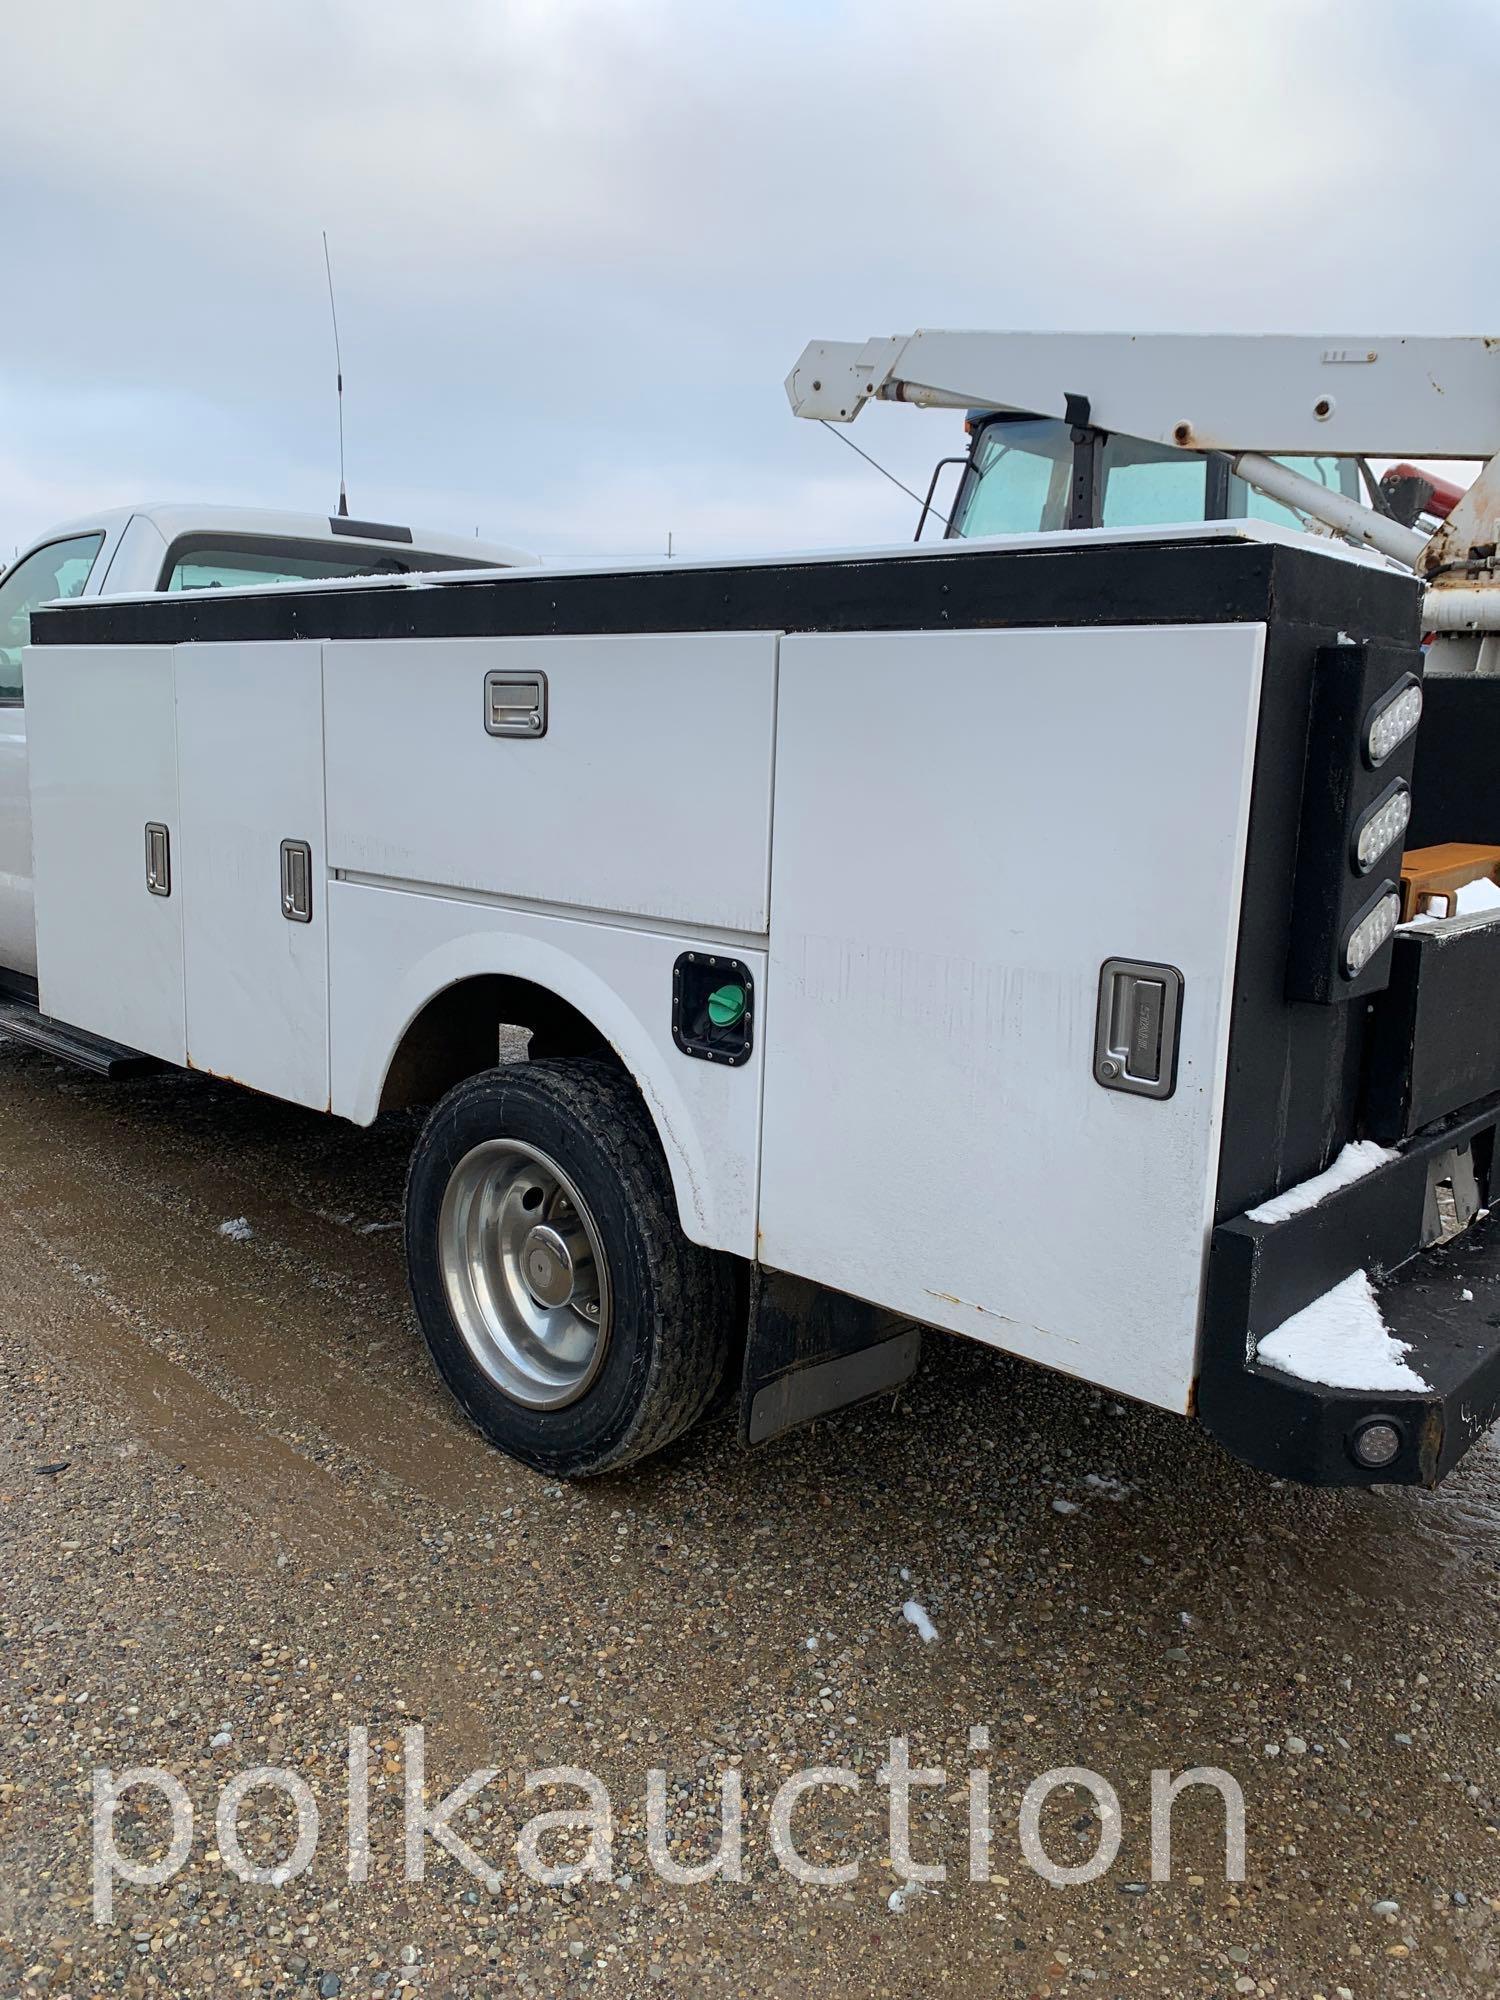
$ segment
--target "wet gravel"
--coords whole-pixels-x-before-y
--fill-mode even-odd
[[[1490,1995],[1500,1986],[1500,1455],[1487,1440],[1438,1494],[1307,1492],[1240,1468],[1190,1426],[937,1335],[905,1393],[745,1454],[724,1417],[632,1474],[566,1489],[512,1466],[472,1434],[429,1370],[404,1295],[396,1222],[410,1121],[361,1132],[202,1079],[168,1075],[108,1086],[0,1044],[0,1992],[6,1994],[839,1995]],[[116,1885],[112,1921],[95,1921],[91,1875],[92,1774],[136,1764],[173,1773],[196,1811],[187,1863],[160,1887]],[[1097,1882],[1056,1888],[1029,1867],[1016,1831],[1021,1794],[1041,1774],[1076,1765],[1107,1779],[1121,1801],[1120,1854]],[[308,1871],[280,1884],[243,1882],[225,1864],[214,1812],[225,1784],[260,1764],[294,1772],[318,1806],[321,1838]],[[542,1887],[517,1862],[516,1837],[531,1815],[582,1797],[525,1788],[528,1772],[568,1764],[594,1772],[615,1808],[608,1878]],[[406,1732],[421,1724],[431,1801],[480,1767],[496,1772],[452,1823],[500,1877],[487,1887],[430,1839],[420,1882],[402,1872]],[[645,1851],[646,1771],[663,1770],[672,1854],[688,1864],[714,1854],[722,1773],[738,1769],[746,1803],[743,1882],[664,1883]],[[1191,1792],[1175,1808],[1171,1880],[1151,1880],[1150,1773],[1215,1765],[1244,1790],[1246,1879],[1227,1882],[1218,1796]],[[860,1787],[809,1792],[795,1814],[799,1848],[820,1865],[860,1861],[852,1882],[799,1886],[773,1860],[768,1807],[788,1773],[819,1764],[852,1769]],[[890,1848],[880,1770],[894,1735],[946,1778],[913,1794],[913,1852],[949,1877],[912,1889]],[[1041,1813],[1041,1836],[1059,1866],[1086,1863],[1102,1834],[1090,1794],[1061,1785]],[[289,1799],[257,1790],[237,1822],[246,1858],[269,1869],[292,1848]],[[369,1732],[369,1879],[346,1874],[350,1729]],[[137,1790],[119,1808],[120,1850],[150,1860],[166,1845],[161,1801]],[[983,1880],[969,1879],[970,1769],[987,1771],[995,1833]],[[548,1858],[582,1855],[582,1835],[561,1833]]]

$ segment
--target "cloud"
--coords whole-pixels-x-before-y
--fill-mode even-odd
[[[74,0],[7,20],[3,202],[10,296],[0,330],[0,547],[43,527],[36,502],[51,491],[207,494],[261,504],[326,505],[335,487],[331,360],[319,231],[333,240],[346,368],[351,491],[360,508],[565,549],[657,546],[669,528],[687,550],[907,535],[915,510],[825,434],[790,420],[779,382],[805,340],[945,325],[1472,331],[1494,321],[1498,282],[1483,256],[1432,266],[1435,185],[1488,186],[1480,161],[1500,66],[1477,4],[1447,11],[1443,38],[1400,0],[1350,7],[1331,0],[1056,0],[1053,5],[821,0],[734,8],[681,0],[258,1],[254,9]],[[911,485],[956,441],[952,419],[878,411],[857,432]]]

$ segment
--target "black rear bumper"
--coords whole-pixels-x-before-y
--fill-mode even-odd
[[[1482,1204],[1490,1199],[1500,1094],[1426,1127],[1405,1143],[1397,1157],[1299,1213],[1269,1224],[1239,1216],[1215,1228],[1211,1247],[1197,1412],[1205,1426],[1234,1454],[1277,1475],[1322,1485],[1435,1484],[1500,1416],[1500,1218],[1485,1210],[1446,1247],[1422,1248],[1434,1164],[1467,1147]],[[1281,1373],[1255,1359],[1256,1346],[1290,1318],[1361,1268],[1370,1275],[1390,1334],[1410,1346],[1406,1361],[1427,1386],[1425,1390],[1376,1391],[1329,1387]],[[1367,1424],[1391,1423],[1400,1435],[1400,1452],[1391,1464],[1374,1471],[1357,1461],[1354,1442]]]

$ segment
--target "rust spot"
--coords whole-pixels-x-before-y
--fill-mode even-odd
[[[1422,1414],[1417,1439],[1417,1453],[1420,1483],[1429,1489],[1437,1487],[1441,1475],[1439,1470],[1444,1436],[1444,1424],[1441,1404],[1428,1407]]]

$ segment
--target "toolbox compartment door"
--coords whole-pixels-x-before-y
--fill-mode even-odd
[[[764,933],[767,919],[771,782],[777,643],[773,633],[707,633],[333,642],[325,648],[329,857],[332,869],[353,879],[403,883],[748,934]]]
[[[181,884],[185,931],[187,1059],[190,1065],[313,1108],[329,1108],[327,897],[324,838],[321,648],[317,642],[183,645],[175,650],[182,829]],[[291,914],[283,905],[284,875],[300,906]],[[305,852],[283,857],[283,842]],[[306,915],[299,913],[305,879]]]
[[[166,646],[31,647],[25,661],[40,1006],[53,1019],[179,1065],[186,1059],[180,830],[172,647]],[[154,827],[167,870],[152,894],[147,876],[147,826]]]
[[[792,635],[782,640],[762,1162],[761,1261],[927,1323],[952,1329],[1169,1408],[1186,1409],[1194,1380],[1202,1280],[1214,1198],[1264,630],[1260,625]],[[1109,960],[1157,962],[1182,976],[1176,1089],[1159,1097],[1105,1086],[1097,1079],[1101,973]]]

